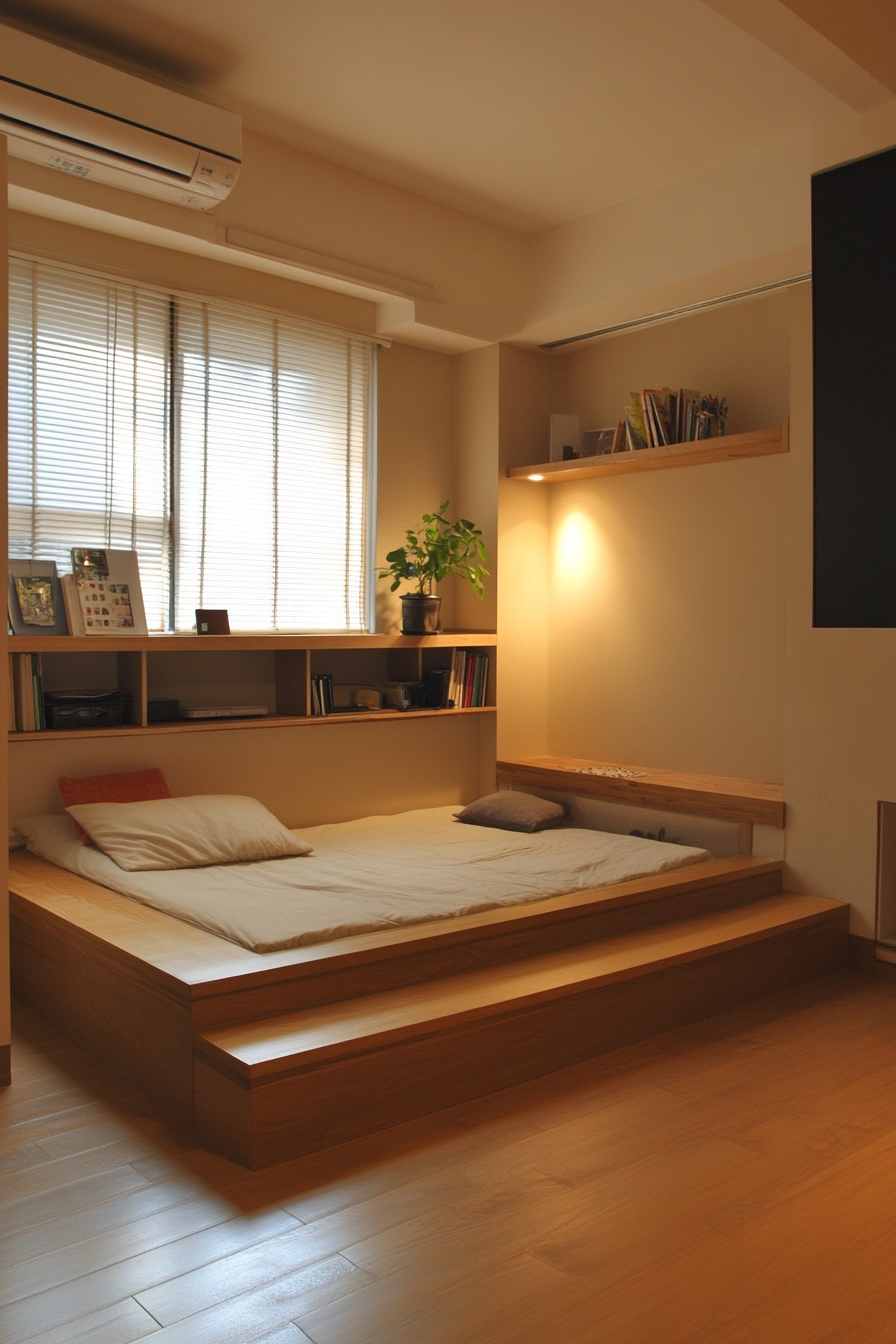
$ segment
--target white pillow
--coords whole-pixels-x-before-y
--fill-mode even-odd
[[[83,827],[97,846],[126,871],[178,869],[310,854],[313,848],[288,830],[257,800],[239,795],[201,795],[127,803],[94,803],[73,805],[66,810]]]
[[[69,860],[70,847],[76,842],[83,849],[91,847],[83,845],[73,819],[65,814],[48,814],[16,819],[14,827],[24,835],[28,850],[38,856],[63,867],[69,867]]]

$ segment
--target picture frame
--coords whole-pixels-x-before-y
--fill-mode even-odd
[[[40,636],[68,635],[69,631],[62,592],[55,561],[18,559],[14,558],[8,561],[8,609],[13,635]]]
[[[617,425],[605,428],[585,431],[582,436],[582,443],[581,454],[582,458],[608,455],[614,451],[617,433]]]

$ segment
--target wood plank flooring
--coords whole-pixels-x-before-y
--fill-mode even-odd
[[[12,1087],[0,1094],[0,1338],[7,1344],[125,1344],[149,1338],[160,1344],[488,1344],[806,1344],[889,1344],[896,1333],[896,985],[851,972],[818,981],[350,1144],[254,1174],[205,1151],[126,1083],[22,1008],[17,1015]]]

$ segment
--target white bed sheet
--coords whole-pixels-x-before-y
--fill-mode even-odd
[[[40,826],[29,825],[28,849],[68,870],[259,953],[324,942],[344,937],[519,904],[657,874],[710,859],[706,850],[590,830],[565,827],[527,834],[457,823],[454,805],[296,830],[314,849],[312,855],[177,871],[126,872],[100,851],[82,844],[68,815],[40,818]]]

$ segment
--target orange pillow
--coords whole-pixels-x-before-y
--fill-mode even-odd
[[[156,768],[135,771],[111,773],[89,777],[64,777],[57,780],[65,807],[87,803],[112,802],[137,802],[172,798],[172,794],[161,771]],[[88,845],[92,843],[86,831],[75,822],[83,844]]]

